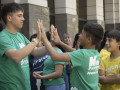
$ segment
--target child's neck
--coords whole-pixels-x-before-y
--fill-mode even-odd
[[[16,28],[9,24],[8,23],[5,27],[6,30],[14,34],[16,34],[16,33],[18,30]]]
[[[120,57],[120,50],[116,50],[118,51],[111,52],[110,58],[113,59]]]
[[[83,49],[95,49],[95,45],[85,45],[87,46],[83,46]]]

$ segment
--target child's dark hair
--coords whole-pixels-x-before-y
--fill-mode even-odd
[[[37,37],[37,34],[33,34],[30,38],[30,41],[32,41],[32,39]]]
[[[120,31],[116,30],[112,30],[110,31],[109,31],[106,37],[111,38],[117,39],[116,40],[118,43],[120,40]]]
[[[73,44],[73,47],[74,49],[77,43],[78,38],[79,40],[79,34],[81,33],[77,33],[75,36]]]
[[[98,50],[100,53],[101,49],[105,48],[104,47],[106,42],[106,37],[108,33],[110,30],[107,30],[104,34],[103,40],[102,41],[100,45],[100,48]]]
[[[73,47],[74,49],[76,45],[79,38],[80,33],[78,32],[75,36],[73,44]],[[79,48],[82,49],[83,48],[80,44]]]
[[[5,26],[4,25],[0,20],[0,32],[3,30]]]
[[[9,4],[5,4],[2,8],[1,13],[1,17],[4,23],[7,24],[7,15],[14,12],[21,10],[23,12],[25,11],[23,9],[19,4],[15,3],[7,3]]]
[[[87,37],[92,37],[92,43],[93,45],[97,45],[103,38],[104,32],[103,28],[100,24],[94,23],[86,23],[83,28],[86,33]]]

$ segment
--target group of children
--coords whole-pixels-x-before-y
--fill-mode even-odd
[[[120,90],[120,55],[120,31],[116,30],[110,30],[108,31],[105,37],[103,28],[100,24],[94,23],[86,23],[83,28],[82,32],[78,35],[79,37],[78,42],[82,48],[83,49],[78,49],[79,45],[76,46],[76,48],[73,48],[69,45],[68,45],[61,41],[56,28],[54,28],[53,24],[51,27],[51,31],[46,33],[43,23],[39,20],[37,21],[38,27],[38,32],[36,36],[29,43],[29,41],[25,36],[18,32],[21,27],[22,29],[24,19],[23,14],[24,10],[21,6],[15,3],[10,3],[3,6],[1,15],[2,19],[5,24],[5,26],[3,30],[1,30],[0,35],[0,90],[31,90],[30,86],[29,73],[29,66],[28,57],[26,56],[30,55],[29,58],[31,61],[36,57],[42,57],[40,58],[35,58],[36,62],[33,62],[31,66],[31,67],[35,67],[36,66],[37,68],[30,68],[31,74],[31,75],[37,79],[43,79],[43,83],[45,86],[45,90],[65,90],[64,74],[65,66],[65,62],[70,62],[72,67],[71,81],[70,82],[71,86],[71,90]],[[100,49],[100,53],[96,48],[96,46],[103,40],[103,36],[105,38],[104,47],[105,48]],[[44,61],[44,66],[40,66],[35,63],[40,61],[40,62]],[[32,70],[34,69],[38,69],[39,67],[43,67],[43,71],[44,72]],[[62,52],[59,48],[59,46],[63,48],[66,52]],[[34,81],[31,85],[35,83]],[[41,45],[41,44],[41,43],[45,45]]]

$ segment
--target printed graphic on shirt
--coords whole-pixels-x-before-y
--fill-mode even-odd
[[[116,89],[116,90],[120,90],[120,89]]]
[[[89,62],[89,66],[87,75],[96,74],[98,73],[99,64],[99,60],[97,60],[97,56],[93,56],[95,57],[90,57]]]
[[[25,46],[23,43],[19,43],[20,48],[26,47]]]
[[[106,69],[106,72],[112,72],[110,73],[114,72],[113,73],[117,71],[118,71],[119,68],[120,70],[120,64],[118,65],[111,66]]]
[[[36,58],[33,63],[34,70],[37,69],[41,68],[42,66],[43,68],[44,63],[43,63],[49,56],[50,55],[46,55],[40,58]]]
[[[28,67],[28,59],[25,58],[21,60],[21,68]],[[20,48],[22,48],[26,46],[22,43],[19,43]]]
[[[71,90],[79,90],[75,87],[71,87]]]

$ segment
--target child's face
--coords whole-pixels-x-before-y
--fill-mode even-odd
[[[108,38],[107,36],[106,40],[106,44],[105,44],[107,48],[107,50],[111,52],[114,51],[118,50],[119,48],[119,43],[115,40],[117,39],[112,38]]]
[[[71,44],[72,40],[67,34],[65,37],[64,35],[64,39],[63,39],[66,44]]]
[[[81,34],[80,32],[79,39],[78,39],[80,43],[80,45],[85,46],[88,40],[87,41],[86,33],[83,29]]]
[[[16,29],[17,27],[17,30],[21,29],[23,26],[24,16],[23,18],[23,13],[20,9],[19,11],[13,12],[12,15],[8,15],[10,19],[8,20]]]

